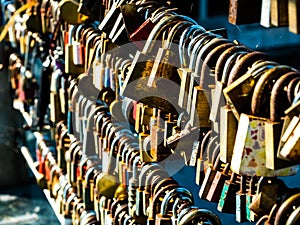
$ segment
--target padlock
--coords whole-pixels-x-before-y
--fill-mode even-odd
[[[282,122],[281,118],[284,114],[284,110],[290,107],[287,97],[284,97],[283,90],[290,81],[296,77],[299,77],[299,74],[296,72],[291,72],[281,76],[275,83],[272,89],[270,100],[270,121],[266,123],[266,136],[268,136],[266,139],[266,167],[273,169],[279,169],[287,167],[292,166],[292,163],[288,163],[284,161],[277,158],[277,153],[279,145],[280,138],[283,126],[283,122]]]
[[[72,206],[74,201],[77,197],[75,193],[71,193],[71,194],[67,196],[64,206],[64,217],[69,218],[71,218],[71,214]]]
[[[275,0],[271,0],[271,24],[277,27],[280,27],[287,26],[289,22],[288,19],[288,0],[280,0],[282,1]]]
[[[245,176],[241,176],[240,181],[240,189],[237,193],[236,191],[236,209],[235,220],[240,223],[245,222],[246,222],[247,217],[246,214],[246,206],[247,182],[247,177]]]
[[[297,34],[300,32],[299,27],[299,22],[298,24],[299,18],[299,2],[294,0],[289,0],[288,3],[288,17],[289,31],[294,33]]]
[[[161,202],[162,198],[168,193],[173,190],[180,186],[177,185],[179,184],[170,184],[166,186],[165,186],[162,188],[154,195],[147,211],[148,212],[147,215],[148,216],[147,220],[147,224],[152,225],[156,224],[155,223],[155,217],[160,210]]]
[[[123,184],[125,188],[128,188],[129,181],[133,175],[132,166],[132,161],[131,161],[135,156],[139,155],[139,152],[133,145],[132,148],[126,155],[125,160],[125,164],[122,171],[123,177]]]
[[[146,164],[142,169],[139,176],[139,184],[137,189],[136,190],[136,212],[137,216],[140,216],[145,215],[144,212],[144,208],[142,204],[145,202],[144,199],[144,194],[143,194],[145,182],[146,182],[146,177],[147,173],[148,173],[155,169],[162,169],[162,167],[160,165],[156,164]]]
[[[57,163],[60,168],[65,172],[66,172],[66,168],[65,153],[68,149],[70,146],[70,140],[71,142],[67,128],[66,128],[61,132],[60,137],[58,144],[59,146],[57,148]]]
[[[131,179],[129,180],[128,191],[128,206],[129,214],[137,221],[141,223],[145,223],[146,221],[146,217],[144,216],[137,216],[136,211],[136,190],[138,186],[138,177],[140,160],[140,156],[136,156],[133,163],[133,175]]]
[[[227,163],[231,162],[233,152],[234,144],[235,136],[236,138],[237,126],[238,126],[237,121],[231,109],[227,106],[224,106],[220,108],[220,130],[219,134],[220,138],[220,160],[225,163]]]
[[[214,76],[214,74],[209,72],[210,73],[206,73],[204,63],[205,59],[207,60],[211,59],[207,57],[209,55],[207,54],[213,53],[213,49],[217,47],[222,44],[230,44],[230,42],[226,39],[222,37],[217,37],[211,40],[201,48],[197,57],[195,71],[196,74],[200,75],[200,80],[199,85],[203,88],[207,90],[212,84],[213,86],[215,81]]]
[[[166,147],[164,145],[164,123],[162,123],[161,118],[160,111],[159,109],[156,116],[154,111],[153,119],[150,123],[150,155],[153,159],[154,162],[158,162],[164,159],[168,156],[170,155],[170,150]]]
[[[265,27],[268,28],[272,27],[271,18],[271,2],[273,1],[269,0],[262,0],[261,14],[260,21],[260,25]]]
[[[236,193],[239,189],[239,185],[240,186],[237,182],[238,174],[232,172],[230,180],[226,180],[224,184],[220,198],[218,203],[217,210],[224,213],[229,213],[233,214],[236,213]]]
[[[220,157],[219,154],[215,162],[214,163],[213,167],[208,167],[205,174],[205,178],[204,178],[203,182],[199,191],[199,197],[203,199],[205,199],[207,196],[211,187],[213,181],[218,170],[220,169],[221,165]]]
[[[118,181],[116,177],[115,176],[103,173],[102,173],[98,175],[97,178],[95,185],[95,190],[100,194],[107,197],[107,198],[112,199],[114,196],[115,192],[118,187]]]
[[[237,25],[242,24],[247,24],[259,22],[260,16],[261,4],[261,0],[257,0],[251,3],[247,1],[243,0],[230,0],[229,11],[228,21],[233,24]],[[250,13],[248,12],[253,11],[253,13],[248,14]]]
[[[223,169],[223,171],[217,171],[217,172],[212,183],[209,191],[206,197],[207,200],[213,202],[218,202],[220,198],[223,186],[224,186],[225,181],[229,179],[230,177],[228,173],[229,173],[230,168],[230,164],[228,162]]]
[[[214,130],[218,133],[221,128],[219,127],[222,125],[218,125],[218,122],[220,122],[220,112],[219,108],[225,105],[225,101],[224,97],[223,90],[226,86],[228,81],[229,74],[235,63],[239,58],[246,54],[247,54],[247,49],[242,46],[236,45],[234,46],[229,48],[228,51],[226,50],[221,54],[216,64],[215,73],[215,86],[212,103],[212,107],[210,116],[210,120],[214,123]],[[225,67],[219,67],[223,65]],[[230,55],[229,57],[227,56]]]
[[[282,137],[283,143],[283,145],[280,150],[279,154],[283,157],[287,159],[291,160],[295,162],[299,162],[299,156],[298,152],[299,140],[298,141],[299,133],[299,118],[297,117],[293,117],[285,133],[284,132],[285,136]]]
[[[208,33],[201,34],[197,37],[196,37],[194,42],[191,41],[188,48],[191,51],[190,56],[195,56],[190,59],[190,68],[194,68],[194,70],[191,74],[190,83],[189,82],[187,101],[187,112],[189,113],[191,112],[192,100],[194,99],[192,99],[194,88],[195,87],[200,85],[200,78],[201,76],[200,71],[202,63],[202,59],[205,54],[206,47],[205,49],[204,46],[211,41],[215,40],[219,40],[220,36],[212,33],[210,32],[206,32]]]
[[[164,170],[160,169],[154,169],[156,170],[152,170],[148,175],[147,173],[147,177],[145,181],[145,185],[143,193],[143,197],[144,215],[147,215],[147,210],[150,204],[151,190],[151,186],[153,183],[154,178],[157,176],[161,177],[163,179],[168,177],[168,175]]]
[[[199,33],[204,33],[205,31],[205,30],[202,26],[198,25],[194,25],[187,27],[182,33],[182,34],[179,40],[179,52],[180,62],[181,68],[185,68],[188,67],[189,63],[187,62],[188,60],[187,54],[185,52],[186,48],[186,44]]]
[[[274,62],[270,61],[262,61],[255,64],[242,76],[240,78],[224,89],[224,95],[226,99],[228,104],[233,111],[234,115],[238,118],[240,113],[243,112],[245,113],[250,112],[250,104],[253,91],[254,91],[255,85],[258,80],[262,74],[275,66],[279,65],[278,64]],[[245,102],[245,101],[249,103],[242,106],[239,102]]]
[[[65,72],[71,74],[78,75],[83,72],[83,67],[79,65],[75,65],[74,63],[73,54],[73,38],[75,30],[75,26],[73,25],[71,25],[68,34],[68,41],[65,47],[65,63],[66,61],[65,68]]]
[[[184,188],[179,187],[172,190],[165,195],[161,205],[161,209],[159,214],[156,215],[156,219],[155,224],[157,225],[162,224],[171,225],[172,223],[171,217],[168,214],[168,209],[171,199],[181,198],[183,196],[189,197],[193,203],[193,198],[192,194],[188,190]]]
[[[94,211],[90,210],[86,210],[81,214],[80,219],[80,224],[99,224],[96,219],[96,216]]]
[[[70,184],[71,182],[71,162],[73,153],[77,147],[78,143],[75,138],[74,136],[72,137],[71,135],[71,141],[70,145],[69,150],[68,149],[65,153],[65,158],[67,166],[66,165],[67,169],[66,171],[67,173],[67,180],[68,180]]]
[[[197,160],[196,171],[196,177],[195,182],[197,185],[201,185],[204,179],[205,173],[204,175],[205,167],[204,162],[205,158],[203,158],[204,153],[207,148],[206,147],[208,144],[209,143],[212,131],[208,131],[210,132],[207,132],[202,141],[201,144],[200,150],[199,157]]]
[[[171,111],[175,107],[164,99],[168,99],[169,101],[174,98],[170,96],[174,93],[166,92],[164,88],[157,88],[155,89],[147,87],[148,78],[153,66],[153,61],[148,62],[149,58],[142,55],[138,52],[132,64],[131,69],[125,80],[121,93],[123,95],[145,103],[153,107],[158,107],[165,111]],[[190,22],[195,23],[194,21],[187,18],[183,16],[176,15],[167,17],[159,22],[153,29],[143,50],[143,54],[147,54],[153,51],[153,43],[150,42],[150,40],[155,40],[152,38],[157,38],[166,26],[170,26],[179,20],[189,21]],[[130,90],[132,91],[126,91],[127,86],[131,86],[134,85],[136,90],[133,94],[131,87]],[[170,90],[178,90],[178,87],[173,86],[168,89]],[[160,82],[162,87],[167,84],[165,82]],[[140,62],[142,57],[145,59],[142,59],[143,63],[135,63]],[[161,97],[148,97],[156,95]],[[157,92],[157,94],[153,94],[153,90]],[[169,86],[173,83],[168,82]],[[137,72],[141,70],[145,72]],[[154,103],[153,99],[157,100]],[[150,64],[147,66],[146,64]],[[147,95],[151,93],[151,95]]]
[[[173,26],[168,35],[166,40],[163,40],[166,44],[159,48],[156,57],[154,61],[153,67],[151,71],[147,85],[150,87],[155,87],[160,84],[159,80],[160,81],[159,77],[166,78],[171,80],[177,83],[179,83],[179,79],[180,79],[177,72],[177,68],[174,65],[178,64],[177,60],[174,54],[174,52],[172,44],[173,40],[180,31],[186,27],[191,25],[193,24],[189,21],[182,20]],[[179,93],[174,93],[172,94],[176,95]]]
[[[124,220],[124,215],[126,215],[127,211],[127,207],[129,207],[125,204],[121,205],[117,208],[117,209],[114,216],[113,221],[114,223],[112,224],[121,224],[119,225],[123,224]]]
[[[270,117],[267,109],[264,109],[264,111],[258,106],[264,103],[263,100],[267,100],[261,97],[267,92],[268,92],[268,88],[265,89],[264,87],[271,87],[267,86],[272,84],[273,80],[277,80],[282,74],[295,71],[293,68],[286,66],[276,66],[265,73],[261,76],[260,77],[254,89],[254,95],[252,97],[251,109],[253,114],[259,116],[265,116],[266,118]],[[258,93],[257,96],[255,93]]]
[[[259,217],[268,214],[276,202],[278,197],[287,190],[285,183],[277,178],[271,178],[261,177],[259,180],[257,188],[256,195],[253,197],[252,202],[250,205],[250,209]]]
[[[76,198],[74,201],[73,206],[71,211],[71,215],[72,223],[76,224],[77,220],[79,220],[78,216],[79,218],[79,216],[77,212],[78,212],[78,211],[77,207],[81,205],[82,207],[82,199],[80,198]]]
[[[118,222],[119,221],[115,221],[115,216],[118,212],[118,211],[121,207],[122,206],[126,204],[126,202],[118,199],[114,199],[110,206],[109,212],[108,214],[106,219],[105,217],[104,223],[106,222],[108,224],[113,224]]]
[[[120,159],[117,163],[119,164],[115,166],[118,167],[118,173],[117,171],[118,177],[120,181],[123,185],[126,185],[126,165],[127,167],[126,161],[126,157],[130,152],[134,150],[127,142],[125,146],[122,150]]]

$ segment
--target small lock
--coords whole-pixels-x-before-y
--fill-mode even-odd
[[[213,167],[208,167],[205,173],[205,176],[199,192],[199,197],[203,199],[205,199],[207,196],[211,187],[213,181],[217,172],[220,168],[222,163],[220,160],[220,156],[219,153],[214,163]],[[217,144],[216,148],[220,147]]]
[[[211,135],[212,131],[208,131],[204,137],[201,143],[201,145],[200,149],[199,158],[197,159],[196,172],[196,177],[195,182],[197,185],[201,185],[203,181],[205,175],[204,172],[205,168],[203,156],[205,150],[210,140]]]
[[[223,171],[217,171],[209,191],[206,197],[207,200],[213,202],[218,202],[220,198],[223,186],[224,186],[225,181],[229,179],[230,177],[229,175],[230,165],[228,162],[223,169]]]
[[[155,177],[159,177],[164,178],[168,177],[168,175],[165,171],[160,168],[161,169],[155,169],[148,173],[145,181],[145,185],[143,193],[143,197],[144,215],[147,215],[147,210],[150,204],[151,198],[151,185],[152,185],[155,178]]]
[[[234,214],[236,211],[236,193],[239,189],[240,185],[237,182],[238,174],[232,172],[230,180],[226,180],[224,184],[220,198],[218,203],[217,210],[221,212],[226,213]]]
[[[236,221],[240,223],[245,222],[247,221],[246,208],[246,198],[247,190],[246,192],[247,187],[246,180],[246,176],[241,176],[240,183],[240,189],[236,194],[236,218],[235,216]]]
[[[256,215],[250,210],[250,205],[254,196],[256,193],[256,187],[258,180],[259,179],[255,176],[250,178],[249,189],[246,195],[246,212],[247,220],[251,222],[253,222],[257,220],[258,219]]]

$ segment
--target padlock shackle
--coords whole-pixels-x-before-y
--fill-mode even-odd
[[[215,82],[220,80],[217,79],[219,78],[215,76],[215,66],[218,59],[223,52],[227,49],[235,45],[233,44],[235,43],[229,42],[227,43],[220,44],[212,49],[203,60],[203,62],[200,75],[201,74],[202,74],[206,76],[208,74],[213,74],[215,78]]]
[[[197,64],[197,61],[198,55],[201,49],[205,44],[208,41],[216,37],[216,34],[215,34],[208,32],[204,32],[206,33],[201,33],[194,38],[193,38],[189,44],[187,49],[188,51],[188,56],[190,57],[189,68],[190,70],[195,71],[195,68]]]
[[[218,136],[213,136],[215,137],[212,137],[209,141],[205,150],[206,152],[207,158],[209,163],[212,163],[213,162],[213,158],[215,146],[213,145],[216,145],[216,141],[218,140]]]
[[[270,103],[270,121],[274,122],[276,121],[280,121],[280,119],[284,112],[284,110],[281,104],[285,104],[286,102],[281,101],[281,97],[282,91],[287,84],[293,79],[296,78],[300,78],[300,73],[295,71],[291,72],[290,72],[283,75],[276,81],[273,87],[271,92]],[[287,98],[286,96],[286,100],[288,100]]]
[[[161,169],[163,168],[157,168],[159,169],[155,169],[151,171],[151,172],[147,174],[145,182],[145,187],[144,191],[149,192],[150,192],[151,186],[150,186],[154,178],[158,176],[162,177],[162,175],[166,177],[167,179],[168,175],[165,170]]]
[[[139,186],[140,190],[143,190],[143,187],[145,183],[146,179],[148,173],[156,169],[164,169],[161,167],[162,166],[156,163],[152,163],[154,164],[147,164],[144,166],[143,166],[139,176]]]
[[[258,51],[254,51],[254,52],[247,53],[247,54],[242,56],[235,64],[230,72],[228,79],[227,86],[228,86],[244,73],[247,68],[248,67],[249,67],[254,63],[259,60],[263,59],[263,61],[266,57],[266,54]]]
[[[204,209],[194,209],[185,214],[179,221],[178,219],[178,225],[186,225],[190,224],[190,222],[198,218],[209,219],[212,224],[213,225],[220,225],[222,224],[220,218],[214,213],[208,210]]]
[[[202,32],[203,34],[206,30],[203,27],[197,24],[195,26],[194,24],[189,26],[182,32],[182,33],[179,40],[179,54],[180,64],[182,68],[183,68],[188,66],[187,61],[185,57],[185,49],[186,41],[190,41],[190,37],[192,33],[192,32],[197,31],[197,30]]]
[[[165,186],[169,185],[170,184],[174,184],[179,185],[177,181],[172,178],[169,177],[169,178],[162,179],[162,180],[155,184],[152,184],[152,188],[151,193],[152,198],[154,198],[154,197],[158,192],[159,191]]]
[[[204,153],[205,149],[205,147],[208,143],[212,133],[212,130],[209,130],[205,135],[202,140],[200,150],[200,151],[199,157],[202,161]]]
[[[229,40],[224,38],[220,35],[214,34],[214,37],[212,34],[212,37],[205,40],[204,43],[199,50],[195,63],[195,74],[196,74],[200,77],[200,81],[199,85],[204,88],[207,88],[203,86],[204,81],[206,77],[201,73],[203,65],[203,63],[207,55],[212,48],[221,44],[230,43]]]
[[[176,199],[173,205],[172,210],[172,218],[177,219],[178,219],[178,208],[179,204],[184,204],[182,203],[186,204],[187,203],[191,205],[193,204],[193,199],[192,199],[188,196],[180,196],[180,198],[176,198]]]
[[[217,165],[215,164],[220,165],[220,144],[218,143],[215,147],[213,151],[212,157],[212,161],[211,162],[213,166]]]
[[[295,104],[297,102],[297,99],[295,99],[296,101],[294,101],[295,96],[296,97],[295,93],[293,92],[297,89],[294,87],[296,87],[298,83],[299,85],[300,79],[300,78],[294,78],[293,80],[289,82],[287,89],[287,93],[288,99],[291,105],[292,103],[292,105]]]
[[[295,206],[299,206],[300,204],[300,193],[298,193],[293,195],[284,201],[279,208],[276,214],[275,218],[274,225],[280,225],[285,223],[288,218],[285,216],[287,215],[291,212],[294,211],[293,207]]]
[[[225,65],[229,57],[233,56],[231,55],[233,54],[241,49],[245,50],[246,48],[245,46],[237,45],[236,42],[233,42],[235,45],[225,50],[224,51],[219,57],[216,63],[215,68],[215,74],[216,80],[221,81],[224,85],[225,83],[223,82],[222,81],[222,77],[224,70]],[[227,85],[227,80],[226,82]]]
[[[171,48],[171,44],[172,44],[174,39],[178,33],[179,32],[183,29],[186,29],[184,28],[189,27],[193,25],[195,25],[190,22],[191,21],[181,21],[179,22],[172,27],[168,34],[164,48],[169,49]]]
[[[169,185],[165,186],[156,192],[152,199],[152,201],[149,206],[150,208],[148,218],[153,219],[155,218],[156,213],[157,214],[156,210],[157,206],[164,193],[166,196],[166,192],[169,191],[170,191],[178,187],[178,184],[167,184]]]
[[[251,103],[251,111],[253,115],[257,116],[261,116],[263,115],[262,108],[263,99],[265,99],[266,97],[266,92],[270,85],[272,84],[273,80],[277,80],[281,75],[290,72],[294,71],[296,70],[291,67],[282,65],[277,65],[279,66],[275,66],[271,69],[262,74],[256,84],[254,89],[252,98]],[[268,94],[267,95],[267,99],[269,99]]]
[[[190,18],[186,16],[178,15],[171,15],[173,16],[166,17],[159,21],[154,27],[149,35],[149,36],[144,47],[142,52],[146,54],[151,52],[154,45],[154,43],[153,43],[164,29],[168,26],[177,21],[183,20],[188,21],[189,21],[194,24],[197,24],[197,22]]]
[[[182,187],[178,187],[171,190],[164,196],[161,207],[160,212],[161,215],[163,216],[167,216],[168,211],[167,211],[169,203],[170,205],[170,200],[175,198],[180,198],[181,196],[185,196],[190,198],[193,203],[194,199],[192,193],[187,189]]]
[[[133,162],[133,174],[132,176],[134,180],[137,180],[138,178],[138,167],[141,161],[139,160],[141,159],[140,155],[136,155],[136,156]]]

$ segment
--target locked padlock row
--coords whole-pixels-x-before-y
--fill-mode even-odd
[[[237,25],[244,24],[258,23],[262,26],[267,28],[274,27],[288,27],[289,31],[299,35],[299,2],[295,0],[257,0],[249,2],[244,0],[230,0],[229,8],[228,13],[228,21],[233,24]]]
[[[167,3],[117,1],[111,5],[102,3],[98,13],[90,2],[45,1],[41,8],[35,7],[29,17],[16,21],[16,38],[20,43],[20,52],[10,55],[11,84],[17,99],[23,103],[25,109],[32,117],[31,129],[42,130],[45,125],[49,125],[57,143],[53,151],[48,151],[48,146],[39,146],[39,172],[45,176],[52,197],[57,201],[64,216],[72,219],[72,224],[189,224],[193,221],[208,224],[221,224],[220,219],[212,212],[193,206],[193,197],[189,191],[178,184],[166,171],[175,165],[180,168],[187,166],[195,166],[195,182],[200,186],[199,197],[218,204],[217,208],[220,212],[234,214],[237,222],[267,221],[271,224],[297,224],[297,197],[298,189],[290,189],[276,176],[290,176],[297,173],[299,160],[297,150],[299,143],[299,72],[293,68],[270,61],[264,53],[252,50],[238,42],[228,40],[225,29],[207,31],[189,17],[181,15]],[[43,15],[43,24],[31,24],[34,18]],[[73,10],[73,16],[67,13]],[[37,14],[41,9],[44,14]]]

